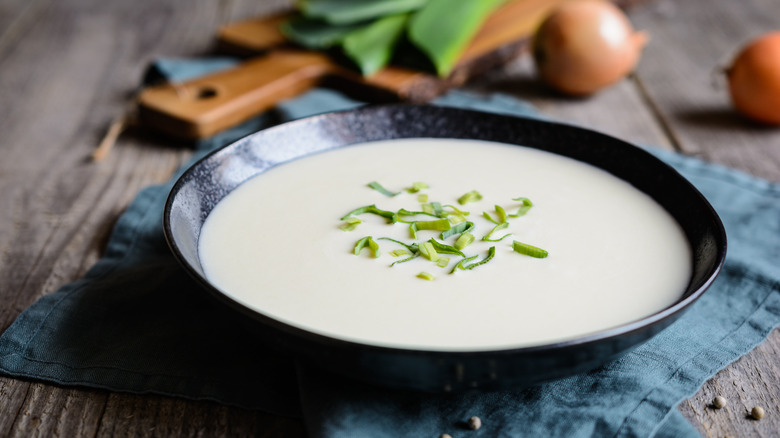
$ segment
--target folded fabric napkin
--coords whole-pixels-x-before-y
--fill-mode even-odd
[[[173,182],[143,190],[117,222],[103,258],[80,280],[65,286],[33,303],[0,337],[0,372],[10,376],[31,378],[60,384],[100,388],[123,392],[163,394],[191,399],[207,400],[285,415],[302,415],[312,436],[332,437],[437,436],[447,432],[454,437],[503,436],[698,436],[697,432],[674,407],[715,373],[759,344],[780,321],[780,186],[717,165],[651,148],[659,157],[677,169],[704,193],[720,214],[729,236],[729,252],[724,270],[713,286],[684,316],[658,336],[624,356],[593,371],[528,388],[438,396],[371,387],[328,374],[265,347],[236,322],[229,311],[208,298],[177,264],[164,241],[161,223],[163,204]],[[321,112],[351,108],[362,104],[331,90],[313,90],[238,128],[196,146],[196,158],[259,127]],[[503,95],[483,96],[453,91],[434,103],[532,117],[534,109],[520,101]],[[155,66],[156,74],[175,79],[186,73],[210,71],[202,61],[180,61],[173,70],[164,61]],[[465,429],[465,422],[472,414],[481,417],[484,426],[475,432]],[[220,59],[215,68],[231,65]]]

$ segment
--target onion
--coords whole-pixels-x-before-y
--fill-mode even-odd
[[[618,7],[606,1],[592,0],[565,2],[551,12],[536,32],[533,42],[533,53],[538,73],[543,81],[558,90],[568,94],[585,96],[591,94],[606,86],[618,81],[634,69],[640,57],[641,51],[648,39],[646,32],[635,32],[627,17]]]
[[[780,124],[780,31],[774,31],[764,35],[746,45],[740,52],[731,66],[726,72],[728,78],[731,97],[734,105],[740,112],[751,118],[761,122],[772,124]]]

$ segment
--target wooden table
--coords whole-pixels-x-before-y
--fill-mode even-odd
[[[27,307],[38,298],[79,277],[98,260],[114,221],[142,187],[166,181],[191,152],[145,134],[129,133],[124,136],[104,163],[93,163],[88,158],[112,119],[121,113],[146,64],[156,56],[197,56],[208,51],[215,29],[223,23],[284,8],[285,1],[234,0],[229,2],[136,0],[132,2],[97,0],[2,0],[0,11],[0,128],[3,155],[0,168],[0,330],[4,330]],[[765,31],[780,28],[780,3],[776,0],[657,0],[633,8],[630,16],[635,25],[653,35],[636,75],[589,99],[555,97],[536,83],[527,57],[470,85],[473,89],[506,92],[527,100],[552,116],[580,123],[635,142],[656,145],[724,164],[773,181],[780,181],[780,128],[758,127],[733,113],[719,69],[740,44]],[[0,434],[11,436],[194,436],[299,436],[305,434],[299,421],[209,403],[63,387],[0,376]],[[679,408],[705,436],[779,436],[780,427],[780,333],[777,329],[760,347],[716,375]],[[768,413],[762,421],[747,420],[746,411],[754,405],[762,405]],[[717,393],[729,399],[729,409],[715,411],[707,406]]]

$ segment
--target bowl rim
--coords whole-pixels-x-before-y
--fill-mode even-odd
[[[189,165],[177,179],[168,194],[163,213],[163,229],[166,242],[180,265],[209,293],[230,307],[269,327],[325,346],[416,356],[444,357],[455,358],[478,356],[530,355],[586,346],[648,329],[667,321],[671,323],[701,297],[716,279],[724,265],[727,247],[727,236],[719,215],[701,192],[674,168],[645,149],[600,131],[571,124],[517,115],[427,104],[396,103],[392,104],[369,104],[357,108],[319,114],[278,124],[253,133],[213,150]],[[407,348],[372,344],[330,336],[292,325],[247,307],[223,293],[188,263],[174,237],[170,219],[177,195],[193,176],[197,168],[207,162],[234,149],[255,137],[282,130],[288,130],[314,123],[325,123],[329,120],[341,118],[352,114],[402,110],[434,108],[438,111],[454,114],[487,116],[504,119],[520,119],[527,123],[536,124],[542,129],[562,128],[596,135],[621,143],[680,177],[681,183],[686,185],[697,197],[712,218],[715,229],[714,237],[718,244],[716,261],[697,288],[688,293],[689,284],[684,295],[672,305],[639,319],[613,327],[576,337],[544,344],[506,348],[466,350],[428,349]],[[319,151],[305,153],[275,164],[280,165],[306,156],[368,141],[355,141]],[[266,171],[265,169],[249,177],[254,177]],[[413,137],[388,137],[388,139]],[[610,170],[591,164],[606,171]],[[455,138],[451,137],[431,137],[436,138]],[[521,145],[534,148],[534,145]]]

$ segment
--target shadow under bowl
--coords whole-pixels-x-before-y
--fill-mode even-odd
[[[362,381],[385,386],[434,392],[527,385],[592,369],[626,352],[651,338],[676,320],[711,284],[721,269],[726,254],[726,235],[720,219],[702,194],[676,171],[646,151],[610,136],[578,127],[531,119],[436,106],[400,104],[364,107],[354,110],[311,117],[260,131],[212,153],[195,164],[182,175],[171,191],[164,210],[164,232],[173,253],[189,273],[212,295],[244,316],[256,333],[271,344],[321,368]],[[432,351],[383,347],[341,340],[297,328],[245,307],[225,295],[205,277],[198,255],[198,241],[202,225],[216,204],[242,183],[274,166],[306,155],[359,143],[400,138],[444,138],[484,140],[526,146],[565,156],[599,167],[628,182],[663,206],[680,224],[692,249],[692,278],[682,297],[674,304],[645,318],[607,330],[562,342],[530,347],[489,351]]]

